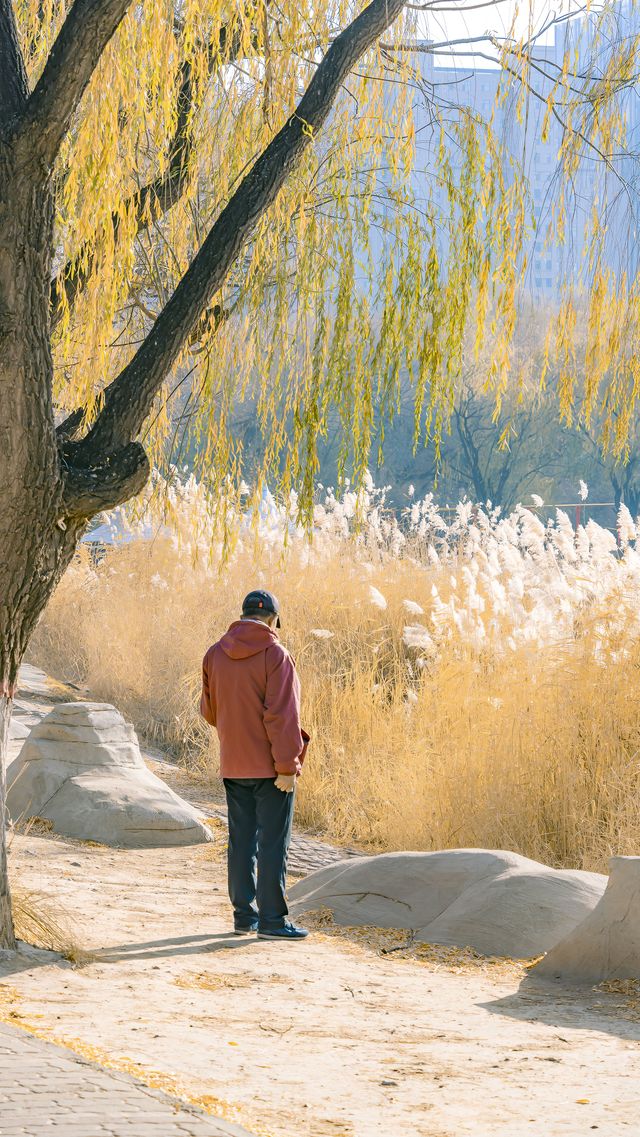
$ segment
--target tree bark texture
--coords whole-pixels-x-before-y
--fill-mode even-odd
[[[15,158],[14,149],[0,142],[0,458],[2,466],[0,497],[0,694],[12,696],[18,667],[34,624],[50,593],[67,533],[58,527],[63,489],[55,434],[52,395],[52,362],[48,328],[48,292],[53,234],[53,204],[49,186],[39,187]]]
[[[0,0],[0,126],[5,122],[11,121],[23,108],[28,96],[28,82],[22,57],[19,48],[16,24],[11,0]]]

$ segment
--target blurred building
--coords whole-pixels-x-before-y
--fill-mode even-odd
[[[523,171],[529,186],[536,225],[527,242],[528,266],[525,289],[538,301],[557,301],[565,278],[588,281],[590,270],[586,259],[585,234],[594,205],[606,225],[605,263],[618,274],[638,275],[638,209],[640,138],[640,99],[635,81],[621,87],[615,101],[626,123],[626,135],[610,164],[603,161],[592,147],[582,145],[583,156],[569,190],[564,240],[559,240],[554,219],[560,176],[559,154],[565,131],[563,110],[547,115],[547,105],[568,53],[572,60],[572,96],[583,105],[595,78],[603,76],[610,61],[640,34],[640,10],[632,0],[615,4],[605,18],[584,14],[553,26],[531,52],[530,93],[522,114],[517,114],[519,83],[512,83],[507,98],[498,99],[501,70],[484,57],[492,50],[486,43],[455,48],[456,56],[425,41],[415,55],[415,65],[421,71],[423,93],[415,105],[418,159],[414,179],[415,198],[425,204],[430,198],[440,213],[448,208],[446,189],[433,183],[435,149],[439,143],[438,119],[451,124],[464,106],[486,121],[493,117],[493,128],[504,149],[504,173],[507,180]],[[452,169],[461,166],[460,154],[451,138],[448,144]],[[542,131],[547,116],[548,130]]]

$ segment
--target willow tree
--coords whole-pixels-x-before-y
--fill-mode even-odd
[[[0,0],[0,537],[3,553],[0,588],[0,947],[13,945],[4,832],[4,770],[9,725],[18,672],[32,630],[92,517],[138,494],[150,475],[150,461],[174,430],[176,397],[180,423],[187,419],[214,489],[228,488],[240,469],[229,426],[230,406],[258,378],[257,413],[270,430],[265,462],[278,465],[284,487],[302,479],[304,501],[311,498],[318,436],[336,406],[358,466],[366,463],[373,413],[372,371],[376,371],[378,406],[390,411],[398,396],[401,365],[415,370],[417,423],[425,418],[440,430],[451,396],[470,304],[483,316],[492,302],[508,324],[525,211],[523,196],[506,182],[493,137],[466,114],[453,127],[434,118],[435,137],[453,132],[462,160],[454,171],[443,145],[439,146],[440,182],[447,187],[451,225],[448,264],[440,259],[435,208],[414,204],[405,182],[416,152],[411,105],[421,81],[409,63],[393,58],[394,25],[404,0],[333,0],[290,2],[207,0]]]
[[[130,0],[77,0],[70,8],[41,67],[34,85],[29,82],[25,53],[11,0],[0,0],[0,414],[2,434],[0,529],[3,557],[0,584],[0,712],[3,766],[11,707],[19,666],[34,625],[73,553],[89,518],[137,494],[150,474],[149,461],[138,436],[167,377],[201,317],[212,304],[245,243],[320,130],[350,70],[400,13],[404,0],[375,0],[331,41],[294,112],[277,115],[283,122],[260,151],[219,212],[193,259],[137,351],[103,391],[98,412],[83,402],[83,437],[71,439],[69,430],[56,431],[53,400],[54,382],[50,310],[52,267],[55,251],[56,192],[82,131],[75,121],[76,113],[102,62],[102,84],[111,70],[134,68],[138,53],[128,58],[127,39],[140,36],[144,20],[158,20],[157,35],[146,37],[153,45],[155,90],[151,82],[136,95],[136,74],[123,76],[117,85],[123,101],[118,108],[122,136],[144,99],[163,96],[161,74],[174,41],[173,10],[169,22],[166,5],[152,4],[135,9]],[[0,947],[13,945],[3,836],[0,854]],[[125,214],[128,224],[138,224],[135,211],[153,210],[160,194],[152,188],[145,203],[135,202]],[[222,59],[235,47],[225,45],[223,6],[219,6],[217,51]],[[198,42],[198,10],[182,32],[185,41]],[[304,52],[304,24],[291,6]],[[41,26],[34,54],[46,50]],[[132,13],[117,43],[113,42],[131,7]],[[293,68],[291,97],[296,95],[298,69]],[[194,71],[203,54],[192,52],[190,65]],[[260,31],[252,26],[239,33],[254,38]],[[99,103],[105,88],[93,90],[93,99]],[[309,50],[316,51],[316,38],[310,30]]]

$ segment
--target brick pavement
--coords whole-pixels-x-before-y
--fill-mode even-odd
[[[49,1134],[65,1137],[250,1137],[248,1131],[237,1125],[212,1117],[197,1109],[149,1088],[127,1075],[105,1070],[69,1052],[34,1037],[16,1028],[0,1023],[0,1137],[45,1137]]]

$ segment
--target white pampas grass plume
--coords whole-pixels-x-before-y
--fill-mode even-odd
[[[424,614],[423,608],[417,603],[409,599],[404,599],[402,602],[406,610],[412,615],[420,615]]]
[[[387,610],[387,601],[383,594],[371,584],[369,587],[369,598],[371,603],[376,607],[382,610]]]
[[[435,646],[432,637],[423,625],[417,624],[404,626],[403,631],[403,643],[408,648],[431,652],[435,652]]]

